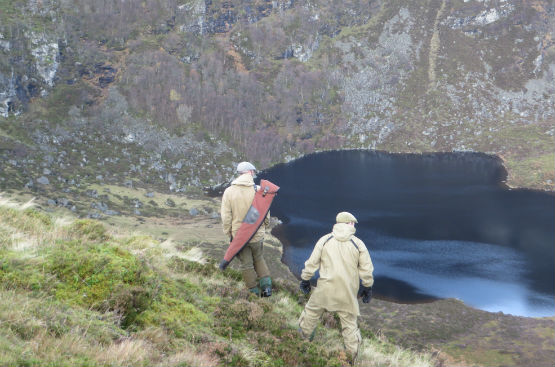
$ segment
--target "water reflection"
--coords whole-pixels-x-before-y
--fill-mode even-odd
[[[376,294],[401,302],[421,302],[435,298],[454,297],[480,309],[530,316],[554,315],[554,195],[526,190],[508,190],[501,185],[506,173],[497,159],[479,154],[398,155],[362,151],[317,153],[286,165],[277,166],[260,175],[279,184],[281,189],[271,211],[285,222],[275,233],[284,243],[284,262],[298,275],[316,240],[330,230],[337,211],[350,210],[359,220],[357,235],[367,244],[375,264]]]

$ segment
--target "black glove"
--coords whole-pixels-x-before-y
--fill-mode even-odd
[[[304,294],[308,294],[311,290],[311,285],[309,280],[301,280],[300,285],[300,289]]]
[[[369,303],[371,299],[372,295],[372,287],[366,287],[362,285],[360,285],[359,292],[358,291],[359,294],[362,298],[362,302],[365,303]]]
[[[230,263],[231,262],[229,262],[224,259],[220,262],[219,267],[219,269],[223,271],[224,270],[225,270]]]
[[[362,281],[363,280],[359,279],[359,288],[357,293],[357,297],[359,298],[362,297],[362,292],[365,287],[362,285]]]

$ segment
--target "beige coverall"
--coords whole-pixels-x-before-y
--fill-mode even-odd
[[[355,227],[346,223],[338,223],[334,225],[332,233],[325,235],[318,240],[311,255],[307,261],[301,275],[302,280],[310,280],[319,268],[320,275],[317,284],[299,319],[299,325],[304,335],[311,335],[318,323],[324,311],[337,312],[341,322],[342,332],[346,349],[353,357],[357,356],[361,340],[361,335],[357,323],[357,316],[360,315],[357,297],[360,279],[365,287],[370,287],[374,284],[373,274],[373,265],[368,251],[363,241],[354,236]]]
[[[241,175],[232,182],[231,186],[224,191],[221,207],[221,215],[223,230],[224,234],[230,238],[236,234],[245,216],[253,201],[255,193],[253,178],[249,172]],[[269,223],[269,212],[262,225],[249,242],[237,255],[241,263],[240,268],[243,274],[243,277],[248,288],[253,288],[257,286],[257,276],[260,278],[271,276],[269,270],[263,256],[263,242],[266,228]]]

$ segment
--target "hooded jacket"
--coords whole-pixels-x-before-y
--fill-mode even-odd
[[[255,193],[255,184],[251,173],[245,173],[236,178],[224,192],[222,199],[221,210],[221,215],[223,230],[224,234],[230,237],[234,237],[242,223],[253,201]],[[266,227],[269,223],[269,212],[263,223],[249,242],[254,242],[263,241]]]
[[[301,275],[302,280],[310,280],[319,268],[319,278],[310,300],[330,311],[345,311],[353,314],[360,315],[358,299],[359,278],[364,286],[370,287],[374,284],[373,273],[373,265],[368,251],[363,241],[354,236],[356,228],[346,223],[336,223],[332,232],[320,238],[316,244],[312,253],[306,262]]]

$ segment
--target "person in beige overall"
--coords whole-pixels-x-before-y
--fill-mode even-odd
[[[253,201],[255,193],[255,187],[254,178],[256,170],[254,166],[248,162],[240,162],[237,167],[237,172],[240,174],[224,192],[221,205],[221,215],[223,230],[224,234],[231,239],[235,236]],[[263,244],[266,228],[269,226],[269,211],[264,221],[252,238],[237,255],[241,263],[240,268],[245,282],[250,291],[260,296],[267,297],[271,296],[272,291],[272,287],[269,269],[263,257]]]
[[[368,303],[371,298],[371,292],[374,281],[373,276],[373,265],[368,251],[363,241],[354,236],[356,219],[351,213],[341,212],[337,216],[332,232],[320,238],[314,248],[302,271],[300,287],[305,294],[309,293],[311,289],[310,280],[318,269],[320,274],[316,287],[299,318],[299,329],[303,337],[312,339],[316,327],[324,311],[336,312],[340,319],[345,347],[353,362],[357,357],[362,340],[357,323],[357,318],[360,314],[357,294],[361,295],[364,303]]]

